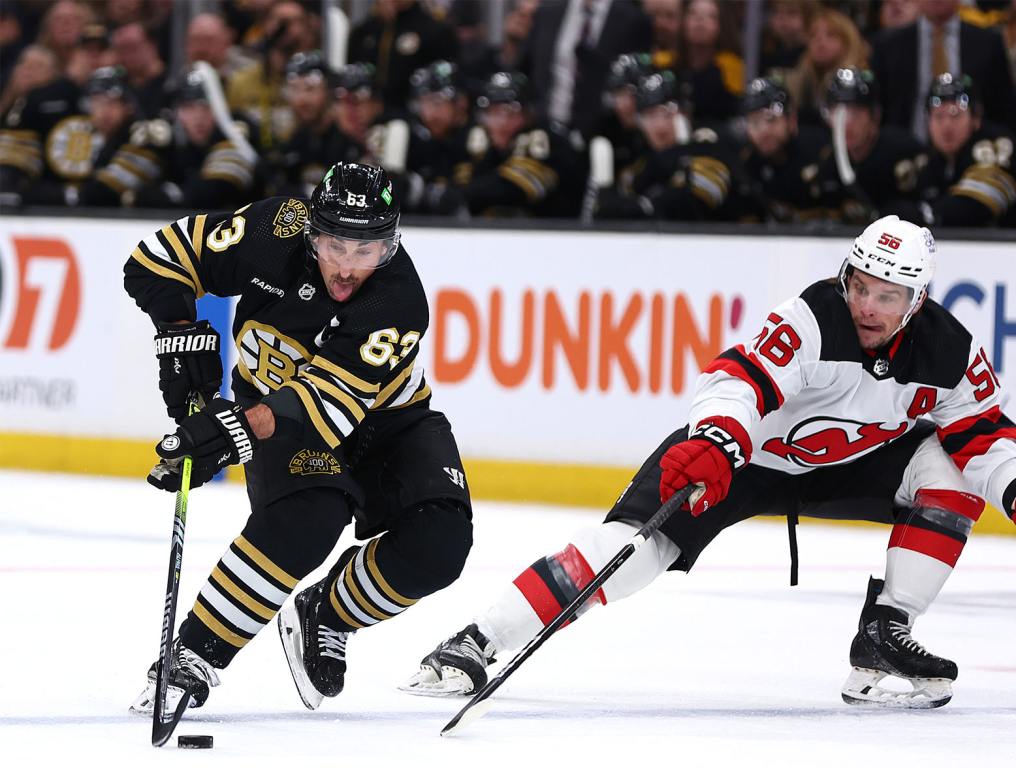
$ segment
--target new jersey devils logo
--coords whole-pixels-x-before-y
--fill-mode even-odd
[[[893,428],[886,428],[884,422],[868,423],[829,417],[816,417],[802,422],[792,428],[784,441],[775,437],[763,443],[763,450],[801,466],[824,466],[847,462],[873,450],[904,434],[908,429],[906,421]]]

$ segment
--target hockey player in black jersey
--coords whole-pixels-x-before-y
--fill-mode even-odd
[[[869,223],[883,212],[895,211],[899,202],[917,200],[917,175],[927,160],[924,148],[907,132],[891,126],[881,127],[878,84],[870,71],[843,67],[837,71],[825,94],[823,114],[832,131],[834,144],[824,150],[816,180],[819,190],[818,205],[826,209],[826,215],[833,220],[860,225]],[[840,141],[855,179],[847,178],[836,157],[835,144]],[[843,135],[838,137],[837,120],[843,121]]]
[[[470,213],[475,216],[505,216],[572,217],[578,215],[586,175],[583,160],[570,138],[534,118],[528,79],[518,72],[498,72],[491,75],[477,101],[480,113],[480,127],[469,132],[466,144],[466,159],[456,166],[453,180],[461,189]]]
[[[638,125],[637,91],[639,82],[653,72],[652,59],[650,53],[631,53],[619,56],[610,66],[604,88],[604,111],[593,132],[593,136],[602,136],[609,141],[612,149],[614,174],[616,178],[623,169],[632,165],[646,150],[645,138]]]
[[[169,412],[180,425],[156,447],[162,461],[149,473],[149,483],[168,491],[178,490],[182,457],[192,456],[191,487],[198,487],[226,465],[244,463],[251,516],[203,585],[174,642],[171,695],[191,694],[194,707],[203,704],[220,671],[281,610],[278,629],[301,700],[312,710],[343,689],[347,644],[353,633],[395,616],[457,579],[472,543],[470,498],[455,441],[445,416],[430,408],[430,390],[416,356],[429,321],[426,297],[412,261],[400,242],[399,207],[384,169],[356,164],[335,164],[309,199],[269,198],[229,212],[190,215],[173,222],[140,242],[124,268],[126,290],[155,323],[161,387]],[[238,297],[232,331],[240,357],[231,377],[235,403],[220,398],[219,337],[207,322],[195,320],[195,299],[206,292]],[[345,526],[355,519],[357,538],[368,542],[345,550],[323,580],[304,589],[283,609],[299,582],[327,558]],[[153,665],[148,686],[131,709],[150,713],[155,686]],[[201,394],[204,408],[187,416],[188,394]]]
[[[1003,223],[1016,206],[1016,182],[1013,163],[1014,139],[1013,132],[982,122],[983,106],[975,85],[968,76],[947,74],[938,76],[931,87],[927,98],[929,146],[928,162],[917,177],[925,224],[954,227],[975,227]]]
[[[595,216],[600,219],[654,218],[683,221],[733,219],[735,212],[732,190],[735,186],[733,152],[720,142],[712,129],[694,130],[688,118],[688,104],[682,101],[678,82],[672,72],[662,70],[640,79],[636,97],[639,124],[647,145],[646,151],[629,167],[622,171],[614,187],[600,190],[596,201]]]
[[[752,221],[795,222],[814,218],[817,187],[815,183],[821,150],[828,144],[828,134],[811,126],[798,127],[796,110],[782,81],[777,78],[757,78],[748,84],[742,104],[748,144],[740,152],[740,163],[743,170],[738,219]]]
[[[690,506],[676,512],[605,582],[589,603],[615,601],[642,589],[666,570],[690,571],[703,549],[725,528],[756,515],[786,516],[792,527],[800,516],[866,520],[891,525],[884,579],[871,579],[849,655],[852,669],[841,694],[848,703],[923,708],[947,704],[958,665],[926,650],[912,636],[913,622],[929,608],[952,571],[986,500],[1012,518],[1016,513],[1016,425],[1001,411],[1000,384],[983,349],[959,321],[926,295],[934,271],[935,243],[929,230],[891,216],[874,222],[854,241],[837,278],[818,282],[770,312],[758,336],[719,355],[697,380],[687,426],[668,436],[645,462],[601,525],[579,532],[562,551],[542,558],[526,569],[487,611],[424,658],[419,671],[404,687],[411,692],[440,695],[472,692],[486,681],[486,668],[496,656],[520,647],[559,614],[676,490],[696,484]],[[896,693],[878,684],[887,674],[911,682],[912,691]]]

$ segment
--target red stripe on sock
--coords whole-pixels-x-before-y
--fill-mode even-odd
[[[537,614],[544,626],[548,625],[561,612],[562,607],[543,580],[531,566],[520,574],[513,582],[523,595]]]
[[[573,544],[569,544],[563,551],[554,556],[562,566],[575,586],[580,591],[593,580],[595,574],[581,553]],[[602,588],[594,593],[593,597],[605,605],[607,602]]]
[[[895,525],[892,531],[888,547],[898,547],[921,553],[936,559],[954,568],[964,546],[964,543],[939,533],[905,525]]]

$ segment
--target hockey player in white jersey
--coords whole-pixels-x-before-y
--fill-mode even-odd
[[[687,426],[668,436],[641,468],[601,525],[578,532],[561,552],[542,558],[521,573],[493,605],[428,655],[403,690],[426,695],[470,694],[484,684],[493,658],[521,647],[560,612],[672,494],[689,483],[699,485],[689,507],[673,515],[603,586],[587,606],[615,601],[644,588],[665,570],[690,571],[700,553],[722,529],[759,514],[787,516],[795,555],[794,526],[799,516],[876,521],[891,525],[884,579],[871,578],[850,653],[852,669],[841,693],[847,703],[922,708],[942,706],[950,700],[957,664],[929,652],[912,637],[913,622],[930,607],[955,565],[986,500],[1012,518],[1016,493],[1016,428],[1000,407],[999,382],[982,348],[957,319],[926,295],[934,270],[936,245],[929,230],[891,216],[875,221],[855,240],[837,278],[819,282],[772,310],[758,336],[719,355],[698,378]],[[911,682],[905,694],[878,685],[888,675]]]

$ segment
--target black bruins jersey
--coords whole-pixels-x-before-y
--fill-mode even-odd
[[[1000,129],[985,126],[974,133],[955,158],[951,159],[932,149],[927,163],[918,176],[918,186],[922,199],[932,207],[935,226],[981,226],[1000,222],[1016,203],[1016,182],[1013,169],[1013,136]]]
[[[845,223],[866,224],[879,213],[890,210],[903,201],[918,199],[916,178],[928,159],[924,149],[907,131],[889,126],[882,128],[869,155],[852,166],[857,180],[850,188],[844,186],[839,177],[832,146],[825,147],[813,191],[817,206],[825,208],[829,217]]]
[[[645,216],[675,221],[728,220],[734,218],[734,191],[739,185],[735,172],[736,166],[730,150],[716,139],[716,134],[710,129],[696,129],[688,143],[676,145],[661,151],[649,151],[623,172],[616,184],[622,198],[643,201],[640,209]],[[624,218],[639,217],[634,207],[629,207]],[[602,218],[610,218],[604,212],[596,214]]]
[[[760,221],[786,223],[805,221],[816,217],[815,200],[812,188],[819,171],[819,162],[822,150],[828,143],[828,134],[805,125],[774,157],[763,157],[749,144],[743,148],[740,154],[742,186],[740,190],[739,218],[744,221]]]
[[[465,155],[468,159],[458,164],[454,170],[453,181],[462,189],[471,214],[500,216],[529,215],[541,217],[573,217],[578,215],[584,189],[586,171],[583,160],[568,138],[550,128],[537,125],[516,135],[508,149],[503,152],[491,145],[483,128],[474,125],[466,137]]]
[[[260,172],[257,162],[249,159],[216,127],[206,143],[202,145],[191,142],[184,133],[180,125],[171,126],[171,141],[163,143],[150,135],[141,138],[142,145],[158,157],[160,172],[155,184],[144,184],[130,190],[124,197],[125,204],[141,207],[163,207],[214,208],[239,205],[260,189]],[[237,129],[248,136],[252,134],[251,126],[243,118],[234,117],[233,122]],[[146,124],[153,127],[163,121],[150,121]]]
[[[138,244],[124,268],[126,290],[156,322],[195,318],[195,298],[207,293],[238,298],[232,331],[239,357],[231,381],[236,400],[246,404],[264,400],[276,413],[297,410],[297,419],[314,430],[329,448],[335,451],[370,413],[429,406],[430,389],[417,362],[418,343],[430,323],[426,296],[411,259],[401,246],[391,262],[369,277],[347,303],[332,301],[318,269],[306,254],[303,233],[309,210],[304,199],[275,197],[244,206],[234,212],[192,215],[167,225]]]
[[[80,185],[78,192],[78,204],[86,206],[119,207],[138,190],[158,180],[162,172],[162,158],[159,153],[171,141],[171,127],[164,119],[138,121],[126,124],[101,147],[94,161],[92,173]]]
[[[24,203],[47,204],[64,204],[66,187],[77,185],[91,174],[95,157],[102,145],[102,139],[94,130],[88,115],[80,109],[81,89],[70,80],[61,79],[30,92],[9,110],[0,133],[0,184],[6,192],[19,192]]]

